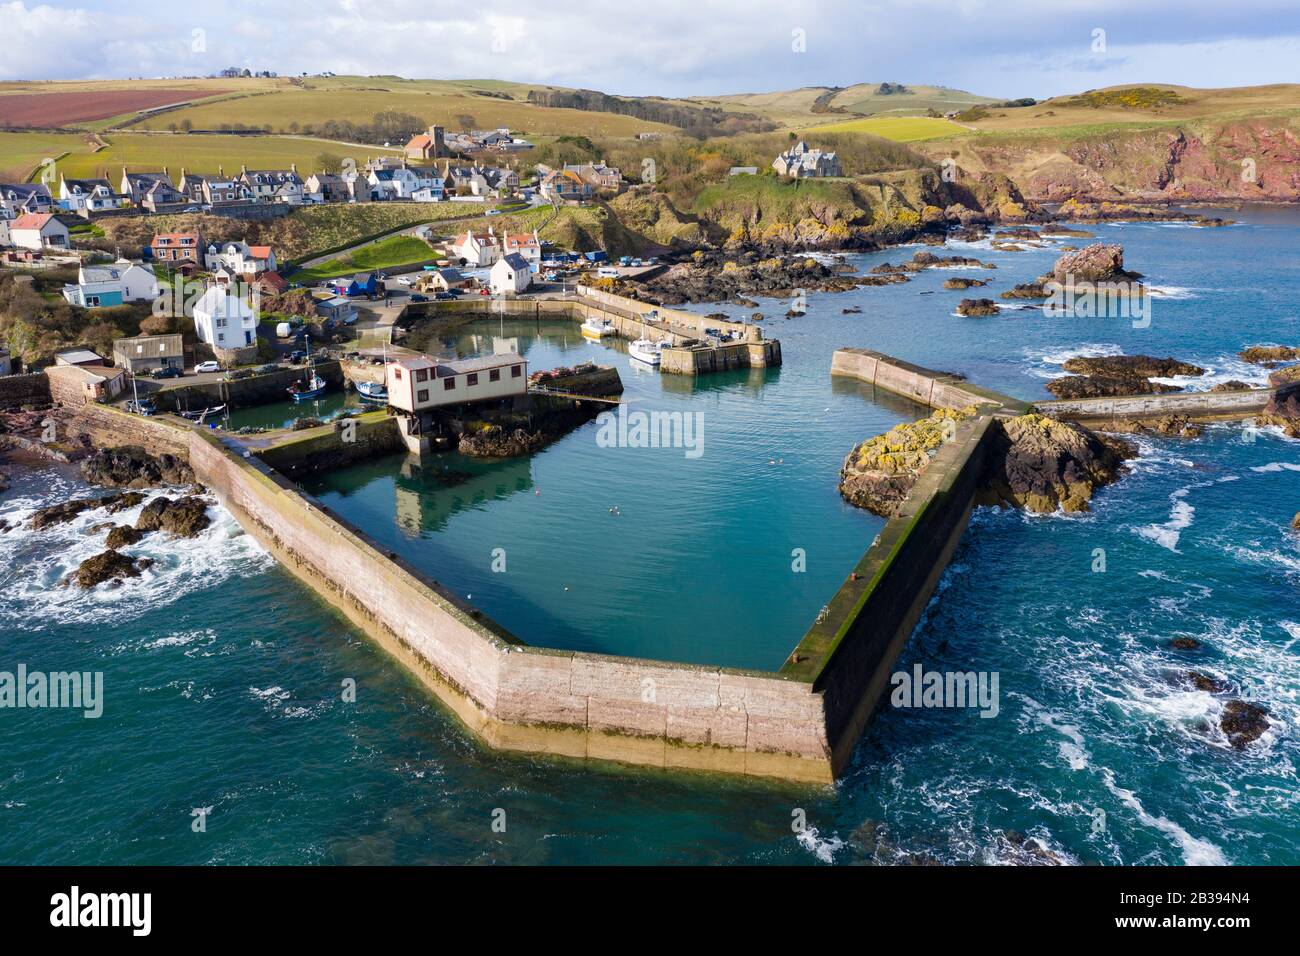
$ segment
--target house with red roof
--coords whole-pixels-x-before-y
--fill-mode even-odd
[[[20,248],[39,250],[46,248],[59,248],[66,249],[70,247],[70,234],[67,225],[55,215],[50,213],[26,213],[9,222],[9,240],[11,244]]]

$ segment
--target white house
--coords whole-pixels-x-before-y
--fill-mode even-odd
[[[441,362],[423,355],[396,359],[386,366],[386,382],[389,405],[409,413],[450,405],[503,399],[526,394],[528,382],[527,362],[519,353],[507,352],[499,354],[469,359]]]
[[[108,179],[71,179],[61,176],[59,205],[66,210],[80,213],[120,208],[128,203],[128,197],[115,193]]]
[[[70,245],[70,234],[67,226],[52,213],[29,213],[20,216],[9,223],[9,242],[14,246],[38,251],[50,247],[67,249]]]
[[[501,256],[501,248],[493,231],[490,226],[487,234],[476,234],[471,231],[458,235],[451,245],[451,250],[455,256],[462,258],[471,267],[484,267],[493,265]]]
[[[779,154],[771,165],[780,175],[801,178],[837,177],[843,175],[840,162],[835,151],[825,152],[819,149],[811,149],[806,142],[800,141],[792,148]]]
[[[232,241],[219,244],[210,244],[204,257],[205,267],[208,271],[216,272],[222,269],[236,275],[255,275],[262,272],[277,271],[276,257],[271,246],[250,246],[240,241]]]
[[[127,302],[152,301],[158,297],[159,289],[155,275],[148,267],[133,263],[129,260],[122,259],[111,265],[82,265],[79,270],[78,283],[65,285],[62,291],[65,300],[74,305],[89,308],[117,305]]]
[[[498,260],[489,272],[489,281],[490,289],[493,294],[517,294],[527,289],[532,281],[532,269],[527,261],[519,254],[512,253]]]
[[[508,234],[502,237],[502,250],[504,255],[517,254],[523,258],[535,273],[539,270],[542,257],[541,243],[536,230],[531,234]]]
[[[245,299],[230,293],[226,287],[213,285],[193,305],[193,315],[196,331],[201,341],[218,348],[233,349],[253,344],[256,337],[256,312]]]

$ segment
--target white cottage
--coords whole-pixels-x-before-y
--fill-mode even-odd
[[[200,340],[216,348],[233,349],[253,344],[256,338],[257,319],[255,311],[245,299],[233,294],[224,286],[213,285],[207,289],[193,307],[194,324]]]
[[[498,260],[488,274],[491,293],[513,295],[522,292],[530,286],[532,277],[532,270],[527,260],[517,253],[512,253]]]

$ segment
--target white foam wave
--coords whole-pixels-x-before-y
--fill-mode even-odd
[[[825,838],[820,837],[818,829],[807,825],[803,830],[798,832],[796,836],[799,843],[804,849],[811,853],[820,861],[824,863],[833,863],[835,854],[846,844],[837,836],[832,836]]]
[[[1182,851],[1184,862],[1188,865],[1211,866],[1222,866],[1227,864],[1228,860],[1221,850],[1209,841],[1196,838],[1181,826],[1165,817],[1153,815],[1146,810],[1134,793],[1119,786],[1112,771],[1104,768],[1103,773],[1106,788],[1132,810],[1140,822],[1168,835]]]
[[[1172,505],[1169,520],[1161,524],[1153,524],[1137,529],[1138,535],[1178,554],[1178,548],[1181,532],[1191,525],[1196,509],[1185,500],[1191,488],[1182,488],[1170,495]]]
[[[205,496],[211,524],[194,538],[181,540],[163,532],[147,533],[141,542],[119,549],[131,558],[148,558],[155,562],[138,576],[86,590],[62,583],[83,561],[104,551],[104,531],[90,532],[98,524],[134,525],[144,504],[109,515],[104,508],[89,509],[66,522],[35,532],[27,524],[37,508],[73,497],[90,496],[88,491],[65,482],[52,482],[49,495],[6,502],[0,517],[16,526],[0,536],[0,568],[9,569],[0,579],[0,621],[20,622],[24,630],[40,630],[49,623],[62,624],[129,620],[234,576],[262,573],[274,561],[212,496]],[[146,503],[155,493],[176,494],[175,488],[146,493]]]

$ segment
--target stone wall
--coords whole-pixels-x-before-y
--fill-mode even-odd
[[[824,700],[826,725],[836,773],[843,767],[884,694],[896,660],[909,639],[966,527],[980,481],[987,467],[995,420],[988,413],[960,423],[955,440],[942,448],[918,480],[896,517],[891,518],[827,607],[827,615],[813,624],[780,673],[810,681]]]
[[[43,404],[51,401],[50,381],[43,372],[28,374],[0,376],[0,410],[14,408],[27,404]]]
[[[137,444],[153,455],[168,453],[182,457],[188,457],[190,425],[186,420],[165,415],[145,417],[129,413],[114,406],[92,403],[79,406],[73,415],[68,418],[65,426],[72,437],[85,435],[98,449]]]
[[[1028,403],[973,385],[957,375],[935,371],[909,363],[873,350],[861,348],[841,348],[834,353],[831,374],[853,377],[889,392],[903,396],[931,408],[957,408],[985,404],[1003,407],[1016,412],[1028,411]]]
[[[1178,414],[1196,418],[1245,418],[1261,413],[1274,392],[1269,388],[1231,392],[1191,392],[1044,401],[1035,403],[1036,410],[1052,418],[1076,420],[1097,424],[1116,418],[1149,418]]]
[[[198,384],[184,385],[162,389],[154,395],[158,409],[173,411],[203,408],[227,403],[233,408],[252,406],[289,399],[287,389],[292,382],[303,379],[306,370],[302,367],[281,369],[270,373],[225,381],[221,380]],[[344,375],[337,361],[327,361],[316,364],[316,371],[334,390],[343,387]]]
[[[291,433],[270,447],[257,452],[261,459],[283,474],[296,477],[313,472],[341,467],[405,450],[396,419],[385,411],[374,411],[352,418],[339,419],[317,427]]]
[[[283,564],[333,604],[430,687],[481,738],[494,747],[578,757],[823,781],[832,779],[821,699],[808,682],[779,675],[530,647],[315,501],[263,462],[239,457],[216,434],[196,429],[190,432],[190,460],[200,481],[215,491],[243,527],[271,550]]]

